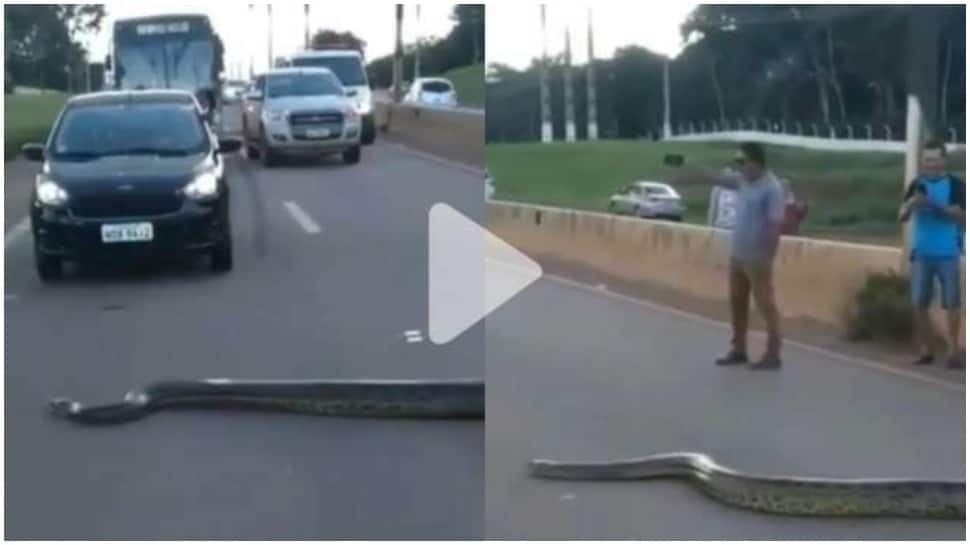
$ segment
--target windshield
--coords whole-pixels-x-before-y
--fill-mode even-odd
[[[281,74],[269,76],[267,84],[267,93],[270,98],[290,96],[342,95],[342,88],[336,78],[328,74]]]
[[[121,89],[158,88],[180,89],[194,92],[200,89],[215,87],[215,50],[213,40],[197,34],[166,34],[157,36],[145,37],[116,36],[115,45],[116,67],[116,86]]]
[[[433,81],[429,82],[422,83],[422,89],[424,92],[439,93],[446,93],[452,91],[452,87],[449,83],[445,82],[437,81]]]
[[[361,60],[355,56],[343,56],[341,57],[328,57],[298,58],[292,60],[292,66],[296,67],[307,66],[325,67],[330,69],[339,79],[344,86],[367,86],[366,79]]]
[[[61,159],[86,159],[109,155],[141,154],[186,155],[208,151],[208,140],[201,121],[193,107],[173,104],[122,104],[72,107],[67,110],[58,126],[53,145],[52,156]]]

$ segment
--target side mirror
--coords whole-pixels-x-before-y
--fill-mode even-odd
[[[44,160],[45,156],[44,147],[42,144],[34,143],[27,143],[22,146],[21,150],[23,154],[28,160],[40,162]]]
[[[106,71],[110,71],[112,68],[112,62],[111,55],[109,54],[105,56],[104,67]]]
[[[246,93],[245,98],[250,101],[258,102],[263,100],[263,96],[261,92],[257,90],[253,90]]]
[[[218,149],[219,153],[233,153],[237,152],[241,149],[242,145],[242,141],[238,139],[220,139]]]

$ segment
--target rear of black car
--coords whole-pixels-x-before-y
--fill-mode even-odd
[[[71,100],[54,125],[47,146],[25,146],[26,156],[45,161],[42,171],[37,177],[31,204],[31,219],[38,273],[44,281],[60,277],[64,260],[113,262],[178,255],[208,254],[215,270],[226,271],[232,268],[232,246],[229,216],[229,189],[220,152],[238,149],[240,143],[228,141],[218,146],[194,103],[168,99],[172,94],[131,92],[94,95]]]

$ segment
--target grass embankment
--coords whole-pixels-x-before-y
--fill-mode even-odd
[[[731,164],[736,145],[732,143],[597,141],[569,143],[490,144],[486,148],[486,160],[496,188],[495,198],[570,208],[605,211],[610,195],[619,187],[636,180],[670,181],[677,174],[673,168],[663,166],[664,154],[682,153],[688,162],[718,170]],[[767,153],[771,168],[776,174],[789,180],[798,198],[809,203],[808,215],[802,225],[802,234],[809,236],[897,245],[901,234],[896,215],[902,191],[904,158],[902,154],[815,151],[783,146],[768,146]],[[706,224],[710,187],[698,184],[680,184],[675,186],[684,198],[689,211],[685,221]],[[965,153],[953,153],[948,168],[961,175],[965,169]]]
[[[65,95],[55,92],[46,93],[5,95],[4,104],[5,108],[5,161],[15,158],[19,153],[21,146],[28,142],[43,142],[57,114],[65,102]]]
[[[451,70],[440,76],[453,82],[460,106],[475,108],[480,108],[484,106],[485,98],[485,70],[483,64],[476,64]]]

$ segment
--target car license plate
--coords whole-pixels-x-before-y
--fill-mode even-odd
[[[331,133],[329,129],[325,128],[317,128],[313,129],[306,129],[306,136],[309,138],[328,138]]]
[[[153,226],[150,222],[143,223],[119,224],[101,225],[101,235],[103,243],[138,242],[144,242],[153,240],[154,235]]]

